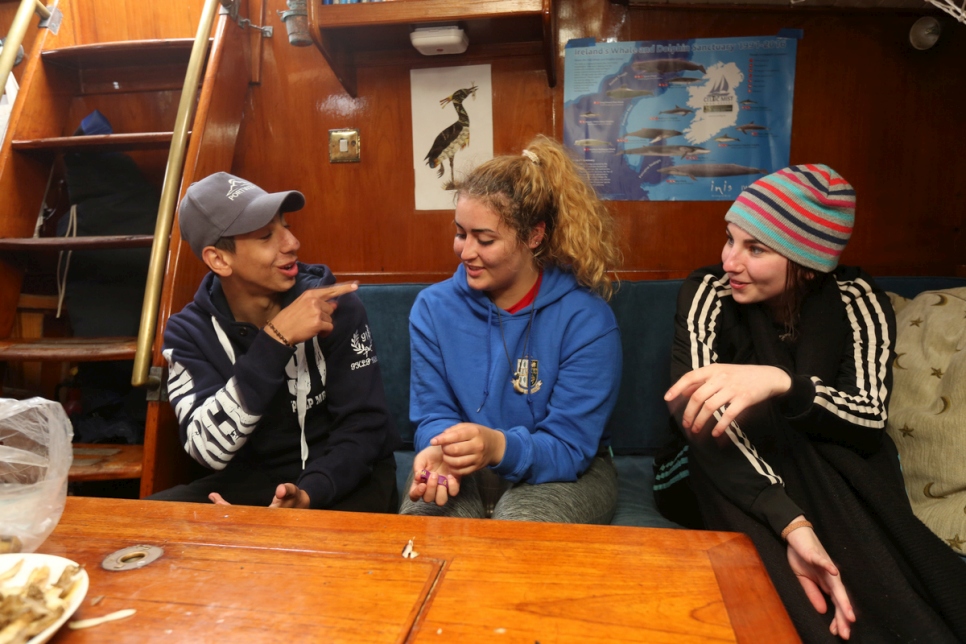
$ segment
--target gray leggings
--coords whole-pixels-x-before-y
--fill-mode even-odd
[[[557,482],[534,485],[523,483],[512,484],[486,468],[461,478],[459,494],[442,506],[420,500],[413,502],[407,497],[413,478],[412,471],[401,495],[404,499],[400,508],[400,514],[427,516],[448,516],[466,518],[488,518],[510,520],[590,524],[609,524],[615,512],[618,490],[616,469],[610,456],[598,456],[593,460],[589,469],[574,482]]]

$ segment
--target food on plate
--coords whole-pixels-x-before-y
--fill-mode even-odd
[[[42,632],[63,616],[81,583],[80,579],[81,565],[68,565],[52,584],[50,570],[47,565],[39,565],[30,570],[24,583],[17,583],[13,581],[20,573],[24,560],[20,559],[8,569],[0,572],[0,644],[22,642]]]

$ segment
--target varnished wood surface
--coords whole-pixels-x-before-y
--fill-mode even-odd
[[[352,8],[348,5],[325,5],[319,14],[319,26],[323,28],[345,27],[384,24],[395,24],[470,20],[477,19],[496,19],[540,14],[543,9],[543,0],[402,0],[395,4],[385,3],[380,6]]]
[[[246,101],[252,67],[250,34],[240,29],[225,15],[221,15],[217,20],[194,122],[194,134],[188,144],[181,187],[181,196],[191,183],[218,171],[231,171]],[[142,496],[197,478],[201,473],[201,467],[185,454],[179,435],[178,422],[168,402],[149,402],[145,432],[145,456],[141,484]],[[160,368],[167,363],[161,356],[164,329],[170,315],[180,310],[190,301],[207,269],[183,241],[176,221],[171,232],[168,266],[163,286],[152,363]],[[242,1],[240,11],[246,16],[250,3]]]
[[[50,150],[83,152],[92,151],[118,151],[140,149],[166,149],[170,144],[172,137],[172,132],[142,132],[140,133],[124,133],[100,135],[54,137],[28,140],[14,140],[12,144],[13,150],[26,151],[46,151]]]
[[[545,64],[548,80],[549,87],[556,87],[557,81],[556,69],[557,67],[558,45],[557,26],[557,13],[555,9],[553,0],[543,0],[542,5],[542,16],[543,38]]]
[[[118,132],[153,132],[169,130],[173,124],[183,77],[183,66],[177,60],[185,38],[193,36],[203,3],[199,0],[181,3],[176,7],[161,7],[101,0],[64,0],[58,4],[66,16],[59,35],[46,37],[42,47],[53,61],[70,59],[80,67],[82,74],[58,64],[44,66],[38,54],[29,61],[39,69],[22,88],[24,112],[8,138],[34,140],[69,135],[84,116],[96,108],[105,113]],[[30,234],[48,180],[51,154],[41,154],[39,160],[26,155],[4,153],[0,160],[0,180],[3,184],[5,218],[24,229],[3,236]],[[139,151],[130,153],[154,185],[160,186],[169,139],[148,142],[147,148],[157,147],[157,153]],[[129,71],[143,61],[144,46],[155,51],[152,70],[141,70],[140,79]],[[16,166],[7,172],[1,166],[13,157]],[[6,195],[15,192],[17,204],[6,204]],[[18,188],[7,192],[6,178],[11,178]],[[15,271],[10,271],[15,280],[13,291],[18,290],[19,280]],[[0,330],[6,326],[0,310]],[[92,91],[103,91],[97,95],[83,95]],[[131,149],[125,142],[118,149]]]
[[[60,630],[52,643],[173,641],[484,642],[793,642],[798,638],[749,541],[745,536],[727,533],[412,517],[68,497],[60,524],[38,551],[83,562],[90,577],[90,590],[74,618],[89,618],[130,607],[138,611],[132,618],[83,631]],[[139,544],[162,546],[165,555],[140,570],[110,573],[99,566],[103,558],[122,548]],[[401,550],[413,537],[418,558],[402,559]]]
[[[482,47],[493,55],[492,47],[525,42],[538,42],[543,50],[548,84],[552,88],[556,82],[556,24],[552,0],[407,0],[393,5],[381,7],[356,7],[348,5],[322,5],[317,2],[307,4],[310,35],[346,93],[353,97],[359,96],[357,65],[370,64],[371,58],[399,61],[400,57],[407,59],[411,57],[413,49],[410,39],[413,22],[421,25],[442,24],[459,24],[473,48],[469,56]]]
[[[97,67],[142,66],[150,67],[161,64],[178,63],[187,66],[194,38],[171,38],[159,39],[92,43],[44,51],[41,56],[45,63],[65,65],[70,67],[88,69]]]
[[[132,360],[136,349],[136,338],[128,337],[95,338],[91,337],[69,337],[67,338],[35,338],[31,339],[15,338],[0,339],[0,361],[11,360],[60,361],[73,361],[77,362],[92,361]]]
[[[0,214],[0,237],[24,237],[32,235],[50,172],[49,166],[41,161],[12,151],[11,143],[14,138],[30,138],[59,135],[67,108],[63,87],[66,81],[61,70],[48,70],[40,62],[40,51],[46,47],[74,45],[71,29],[62,29],[56,36],[46,29],[38,30],[28,29],[32,42],[28,58],[14,70],[20,81],[20,90],[11,114],[7,132],[0,146]],[[23,272],[16,264],[0,258],[0,338],[9,336],[14,324],[17,300],[21,287]]]
[[[130,55],[100,58],[105,65],[114,64],[122,71],[110,78],[105,66],[82,75],[75,69],[58,64],[44,65],[40,51],[65,50],[92,44],[94,49],[74,49],[73,54],[123,47],[127,45],[103,45],[127,40],[149,41],[191,38],[195,33],[203,4],[201,0],[177,3],[169,7],[147,3],[133,3],[110,0],[61,0],[56,4],[65,17],[57,35],[46,29],[29,29],[26,43],[29,55],[25,63],[14,69],[21,86],[0,155],[0,237],[29,237],[32,233],[49,185],[55,189],[62,182],[62,173],[50,174],[54,153],[43,151],[25,154],[12,149],[12,140],[33,141],[69,136],[85,115],[98,108],[108,117],[117,132],[163,132],[173,127],[181,86],[171,84],[172,64],[159,65],[159,75],[143,74],[140,78],[130,73]],[[0,257],[0,339],[9,335],[14,323],[17,297],[22,285],[22,266]],[[160,187],[168,144],[167,139],[154,150],[139,149],[130,153],[152,183]],[[0,35],[11,16],[15,5],[4,5],[0,13]],[[51,54],[55,59],[70,54]]]
[[[452,211],[415,211],[409,69],[490,63],[492,70],[495,151],[519,150],[533,135],[553,129],[553,92],[548,86],[541,49],[533,47],[527,55],[494,57],[482,46],[471,56],[421,57],[413,51],[406,58],[387,58],[378,65],[357,67],[359,99],[350,98],[313,48],[280,48],[279,43],[266,41],[261,86],[253,88],[246,109],[233,171],[271,191],[296,188],[306,193],[307,208],[288,218],[302,245],[300,259],[328,263],[338,273],[384,273],[437,273],[450,276],[458,263],[452,252]],[[357,164],[330,164],[319,142],[327,140],[329,128],[356,127],[361,132],[364,162]],[[291,118],[270,118],[283,106],[303,106],[286,112]],[[440,110],[440,127],[448,125],[456,116]]]
[[[195,35],[203,6],[203,0],[188,0],[167,5],[162,3],[120,2],[116,0],[70,0],[69,4],[61,0],[60,5],[65,13],[70,15],[66,19],[75,35],[76,43],[80,45],[131,40],[144,40],[174,38],[191,38]]]
[[[193,40],[189,38],[97,43],[44,51],[42,56],[44,63],[68,67],[75,76],[76,92],[82,95],[103,94],[116,95],[134,92],[180,91],[183,85]]]
[[[795,11],[694,11],[631,9],[618,31],[641,39],[746,36],[776,33],[779,28],[802,28],[804,36],[798,43],[790,163],[828,163],[853,184],[857,194],[856,227],[841,262],[869,267],[874,275],[951,274],[966,255],[966,192],[952,187],[963,168],[940,153],[942,160],[921,141],[966,136],[964,121],[950,103],[966,100],[966,86],[954,82],[943,70],[966,54],[966,31],[943,32],[952,37],[927,52],[917,52],[908,43],[908,31],[919,14],[894,11],[855,13],[816,9],[802,14]],[[723,215],[730,204],[726,203],[652,203],[615,202],[627,245],[635,254],[653,248],[655,258],[672,266],[688,260],[692,267],[717,262],[724,242]],[[874,67],[891,71],[885,76],[866,74],[863,70]],[[906,129],[911,117],[916,127]]]
[[[54,311],[58,308],[57,296],[39,295],[27,294],[21,293],[18,302],[18,309],[24,310],[25,309],[31,310]]]
[[[624,41],[768,35],[786,27],[805,30],[799,42],[792,128],[791,163],[824,162],[839,170],[859,191],[856,229],[842,262],[876,267],[878,274],[952,273],[966,255],[966,193],[956,187],[966,167],[966,158],[941,153],[942,142],[966,136],[959,108],[966,98],[966,86],[956,80],[966,52],[966,30],[947,29],[934,49],[918,53],[908,45],[908,31],[916,16],[895,11],[851,13],[831,9],[808,11],[722,8],[715,10],[632,8],[597,0],[557,0],[555,10],[559,26],[557,72],[562,79],[564,45],[569,38],[591,37]],[[547,89],[542,52],[510,57],[501,45],[471,45],[466,55],[421,57],[413,49],[398,56],[355,56],[358,98],[348,97],[318,50],[265,40],[262,84],[251,91],[234,172],[270,189],[298,188],[306,194],[310,217],[294,216],[290,219],[305,261],[328,263],[336,273],[382,273],[391,282],[408,273],[452,273],[452,211],[415,211],[413,194],[414,178],[409,76],[411,69],[482,64],[492,65],[495,153],[517,153],[538,132],[560,136],[564,86]],[[618,221],[626,270],[644,275],[685,274],[699,266],[719,261],[728,202],[614,202],[609,203]],[[358,127],[365,148],[361,164],[328,164],[323,144],[331,128]],[[415,11],[420,3],[401,2],[317,7],[332,22],[355,21],[378,12]],[[889,69],[889,74],[870,73],[874,69]],[[276,117],[284,105],[285,119]]]
[[[153,240],[153,235],[112,235],[108,236],[54,237],[26,238],[0,238],[0,251],[70,250],[117,249],[151,247]]]
[[[142,472],[143,450],[143,445],[107,444],[90,444],[74,443],[73,448],[74,459],[70,468],[68,478],[69,482],[96,481],[139,478]],[[112,453],[98,454],[103,451]]]

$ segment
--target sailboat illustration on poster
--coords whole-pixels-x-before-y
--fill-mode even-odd
[[[717,82],[712,88],[708,94],[712,96],[717,96],[728,95],[730,91],[730,87],[728,82],[725,76],[721,76]]]

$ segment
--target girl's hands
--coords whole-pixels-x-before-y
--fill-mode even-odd
[[[434,502],[440,506],[445,505],[450,498],[459,494],[461,474],[451,472],[450,468],[444,463],[442,449],[431,445],[417,454],[414,460],[414,478],[409,493],[410,500],[415,501],[421,499],[428,503]]]
[[[802,527],[791,531],[787,537],[787,555],[789,563],[813,606],[821,614],[825,614],[828,606],[824,595],[830,595],[835,612],[830,628],[831,633],[844,639],[850,639],[851,625],[857,620],[848,595],[837,569],[812,528]],[[799,516],[796,520],[804,518]]]
[[[449,428],[431,440],[431,445],[441,447],[442,459],[451,472],[461,475],[466,475],[488,466],[499,464],[503,460],[506,444],[505,435],[501,432],[473,423],[459,423]]]
[[[684,374],[666,393],[664,399],[669,402],[680,396],[688,399],[682,422],[684,428],[698,434],[717,410],[727,407],[712,430],[712,436],[720,437],[741,412],[759,403],[789,391],[792,383],[789,375],[777,367],[754,365],[714,364]]]
[[[461,477],[502,461],[506,443],[504,433],[473,423],[459,423],[450,427],[432,439],[430,446],[420,452],[414,460],[414,480],[408,495],[413,502],[421,498],[426,502],[433,502],[441,506],[458,494]]]

